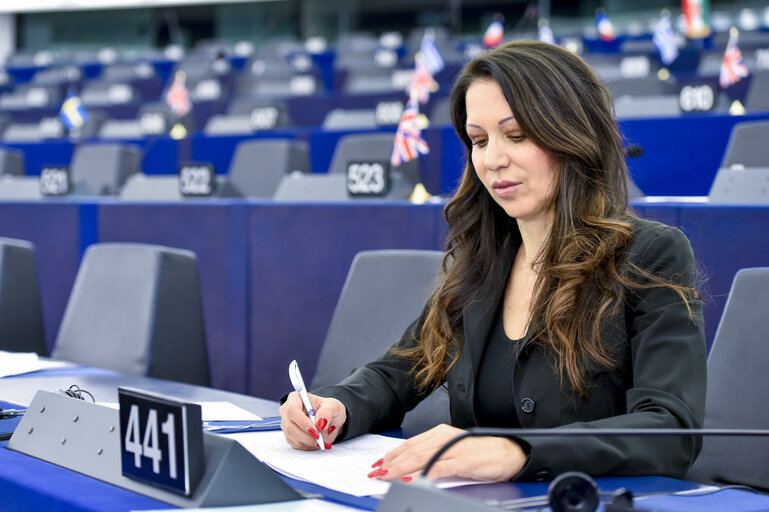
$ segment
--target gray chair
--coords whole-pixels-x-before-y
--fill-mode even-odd
[[[353,134],[342,137],[338,142],[334,152],[329,170],[329,174],[347,174],[348,163],[358,161],[382,161],[389,162],[392,154],[394,139],[394,133],[382,133]],[[393,170],[399,171],[413,186],[421,181],[420,162],[416,159],[402,164]]]
[[[8,175],[21,176],[25,174],[24,165],[24,155],[19,151],[4,148],[0,148],[0,175]]]
[[[124,144],[81,144],[75,151],[70,168],[71,176],[75,195],[117,195],[128,177],[140,170],[141,166],[141,154],[136,147]]]
[[[392,171],[390,190],[386,196],[380,197],[367,197],[359,198],[351,197],[347,192],[347,176],[343,174],[317,174],[291,173],[283,176],[277,188],[273,197],[278,202],[336,202],[359,201],[373,202],[402,201],[407,200],[414,189],[414,185],[399,172]]]
[[[325,117],[322,126],[324,130],[361,129],[372,129],[377,127],[377,122],[374,109],[332,109]]]
[[[20,352],[34,352],[40,355],[46,354],[41,304],[36,265],[34,244],[29,242],[0,237],[0,350]]]
[[[191,252],[152,245],[116,244],[93,244],[86,252],[77,275],[54,346],[52,357],[91,366],[105,368],[131,375],[141,375],[208,386],[210,381],[208,359],[195,254]]]
[[[679,100],[678,96],[674,95],[634,96],[625,96],[618,97],[614,103],[616,117],[621,119],[628,118],[671,117],[678,117],[680,113]]]
[[[721,163],[722,168],[737,165],[747,168],[752,167],[769,167],[769,119],[759,121],[749,121],[736,124],[731,131],[724,157]]]
[[[746,111],[750,113],[757,112],[762,112],[769,111],[769,71],[764,70],[757,72],[752,76],[749,90],[745,100],[745,105]]]
[[[769,317],[766,313],[766,306],[769,302],[769,268],[742,269],[736,274],[709,354],[705,422],[705,428],[769,429],[769,409],[765,404],[769,394],[769,343],[765,334],[769,331]],[[748,485],[769,491],[769,466],[766,462],[766,455],[769,451],[769,438],[745,437],[705,437],[703,443],[704,448],[685,479],[707,482],[723,482]]]
[[[311,383],[311,389],[338,383],[362,366],[384,354],[391,345],[400,338],[411,322],[418,317],[427,300],[437,287],[443,253],[438,251],[404,250],[362,251],[354,258],[331,321],[320,356],[317,369]],[[449,421],[448,394],[440,388],[406,415],[401,427],[410,433],[421,432],[441,423]]]
[[[308,146],[306,142],[298,140],[282,139],[258,139],[240,142],[237,146],[229,170],[227,181],[238,195],[246,197],[257,197],[268,198],[273,197],[283,177],[289,173],[296,171],[303,173],[309,172]]]

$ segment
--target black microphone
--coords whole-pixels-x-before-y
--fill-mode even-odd
[[[637,158],[643,155],[643,147],[639,145],[635,144],[629,144],[625,149],[625,155],[630,158]]]
[[[395,482],[378,509],[378,512],[393,512],[403,510],[402,504],[415,500],[430,504],[434,508],[439,507],[442,512],[479,511],[488,509],[461,497],[440,493],[428,483],[426,476],[440,457],[456,443],[469,437],[555,437],[622,436],[746,436],[769,437],[769,430],[764,429],[676,428],[570,428],[566,429],[548,428],[517,429],[473,427],[451,439],[438,450],[427,463],[415,485],[410,486]],[[544,497],[525,498],[510,501],[505,504],[523,507],[549,505],[554,512],[594,512],[600,502],[600,494],[593,478],[582,472],[571,471],[563,473],[554,479],[548,488],[547,502]],[[618,512],[633,511],[633,498],[631,493],[625,489],[620,489],[613,493],[611,499],[606,505],[607,512]]]

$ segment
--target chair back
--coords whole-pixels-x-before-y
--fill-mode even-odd
[[[284,139],[258,139],[241,142],[237,147],[228,174],[228,180],[239,194],[245,197],[252,197],[271,198],[275,193],[283,177],[292,171],[309,172],[308,146],[304,141]]]
[[[708,359],[708,369],[705,428],[769,429],[769,408],[766,401],[769,396],[769,342],[769,316],[766,311],[769,300],[769,268],[741,269],[735,276]],[[686,478],[699,481],[720,481],[769,489],[769,465],[766,460],[769,449],[769,437],[706,437],[703,441],[703,449]]]
[[[739,122],[732,129],[721,166],[727,168],[736,165],[746,168],[761,167],[769,167],[769,120]]]
[[[352,134],[340,138],[335,149],[329,170],[329,174],[347,174],[348,165],[352,162],[370,162],[375,161],[390,162],[393,150],[394,133],[382,133]],[[418,158],[404,163],[393,169],[401,173],[413,186],[421,181],[421,174]]]
[[[52,354],[54,358],[112,370],[131,375],[141,375],[203,385],[210,384],[209,369],[195,254],[191,252],[152,245],[115,243],[93,245],[88,248],[81,264],[64,315]]]
[[[412,250],[378,250],[361,252],[354,258],[331,321],[320,356],[318,366],[311,384],[311,389],[338,383],[362,366],[384,354],[390,346],[398,340],[412,321],[417,318],[429,297],[436,289],[443,253],[438,251]],[[438,390],[407,414],[402,424],[403,429],[412,432],[424,431],[435,425],[449,421],[448,395],[444,390]]]
[[[0,350],[19,352],[34,352],[40,355],[46,355],[44,331],[36,265],[34,245],[29,242],[0,237]]]
[[[117,195],[128,177],[141,170],[141,155],[135,147],[124,144],[94,144],[81,144],[75,151],[71,165],[71,175],[75,192],[85,195]]]

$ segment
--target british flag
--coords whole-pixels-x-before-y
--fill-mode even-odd
[[[729,39],[720,70],[719,82],[721,87],[725,89],[741,80],[749,75],[749,71],[743,62],[741,52],[737,45],[738,34],[732,33]]]
[[[412,73],[411,81],[408,87],[409,98],[417,98],[420,103],[425,104],[429,99],[430,94],[438,90],[438,84],[434,79],[432,74],[424,63],[421,55],[417,55],[415,69]]]
[[[177,72],[174,78],[174,80],[167,93],[166,97],[166,101],[176,116],[182,117],[188,114],[191,110],[192,106],[189,97],[189,93],[185,84],[185,74],[182,72]]]
[[[392,166],[399,166],[400,164],[417,158],[419,153],[426,154],[429,152],[429,147],[422,137],[417,118],[419,114],[418,105],[412,97],[408,101],[395,135],[394,144],[391,160]]]

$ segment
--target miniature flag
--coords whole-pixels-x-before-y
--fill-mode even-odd
[[[61,107],[59,114],[62,121],[68,130],[79,128],[82,126],[87,118],[87,112],[78,95],[74,92],[70,92]]]
[[[725,89],[741,80],[749,75],[749,71],[744,64],[742,59],[742,55],[737,45],[738,33],[734,26],[730,32],[730,35],[720,70],[719,82],[721,87]]]
[[[599,36],[603,41],[608,42],[614,41],[615,37],[614,28],[605,11],[599,9],[596,15],[596,26]]]
[[[425,67],[433,76],[444,68],[444,61],[439,51],[436,46],[435,41],[434,32],[428,29],[423,36],[420,47],[420,54]]]
[[[185,84],[185,72],[177,72],[174,78],[174,80],[166,95],[166,101],[176,116],[183,117],[191,111],[192,106],[189,97],[189,93]]]
[[[399,124],[395,135],[393,151],[390,163],[394,166],[399,166],[400,164],[417,158],[419,153],[426,154],[430,151],[427,144],[421,136],[421,131],[418,125],[417,118],[419,113],[418,109],[418,105],[413,99],[409,99]]]
[[[676,41],[676,37],[673,30],[671,20],[669,14],[663,14],[656,26],[653,37],[653,41],[659,52],[662,63],[668,65],[677,59],[679,53],[678,46]]]
[[[702,38],[706,37],[710,34],[709,21],[709,0],[682,0],[682,12],[684,16],[685,24],[685,32],[688,37],[693,38]]]
[[[417,55],[415,61],[415,69],[412,73],[411,77],[411,81],[408,87],[409,98],[412,99],[416,98],[420,103],[425,104],[429,99],[430,94],[438,90],[438,85],[428,68],[427,68],[421,55]]]
[[[503,42],[504,36],[504,29],[501,16],[496,16],[487,29],[483,37],[483,45],[487,48],[494,48]]]
[[[553,32],[548,23],[545,19],[541,19],[539,24],[538,33],[538,37],[539,41],[548,43],[552,44],[556,44]]]

